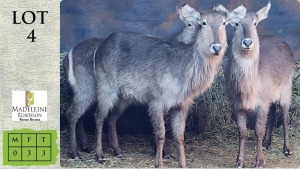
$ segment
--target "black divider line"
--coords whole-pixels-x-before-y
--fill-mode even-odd
[[[23,150],[22,145],[22,133],[20,133],[21,135],[21,161],[23,161],[22,156],[23,156],[22,151]]]
[[[52,161],[52,133],[50,133],[50,161]]]
[[[10,154],[9,149],[10,148],[9,143],[9,137],[10,133],[8,133],[8,161],[10,161],[9,154]]]
[[[36,132],[36,162],[37,160],[37,142],[38,144],[37,140],[37,136],[38,134]]]

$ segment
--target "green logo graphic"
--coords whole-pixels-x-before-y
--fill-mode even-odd
[[[58,147],[56,143],[57,138],[57,134],[56,130],[39,130],[37,131],[29,129],[24,129],[18,130],[3,131],[3,165],[21,166],[40,165],[45,165],[56,164],[58,152],[59,152]]]
[[[25,97],[26,107],[28,107],[34,105],[34,92],[28,91],[26,91]]]

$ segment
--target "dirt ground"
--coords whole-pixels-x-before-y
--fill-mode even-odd
[[[73,160],[69,158],[67,153],[68,149],[67,142],[67,132],[63,131],[61,133],[61,158],[60,162],[62,167],[99,168],[108,168],[112,167],[117,168],[143,168],[154,167],[154,154],[150,141],[151,135],[143,135],[131,136],[127,135],[119,136],[119,142],[126,158],[122,159],[114,157],[111,149],[108,145],[107,135],[104,135],[103,146],[107,161],[103,164],[99,164],[93,159],[94,155],[83,152],[81,152],[83,159],[81,160]],[[235,163],[236,156],[238,152],[238,147],[237,130],[229,128],[224,132],[216,131],[204,132],[199,134],[193,133],[186,133],[185,138],[185,148],[188,167],[193,168],[233,168]],[[272,143],[271,147],[265,151],[266,168],[300,168],[300,136],[291,135],[292,146],[293,150],[293,155],[289,157],[285,157],[282,152],[283,142],[282,129],[274,129]],[[249,131],[249,135],[246,144],[246,156],[245,167],[254,167],[255,163],[256,149],[256,138],[253,131]],[[171,168],[177,167],[177,153],[172,138],[167,138],[167,142],[171,143],[172,151],[172,155],[176,158],[166,159],[164,161],[164,167]],[[90,142],[93,147],[95,146],[95,137],[93,133],[88,135]]]

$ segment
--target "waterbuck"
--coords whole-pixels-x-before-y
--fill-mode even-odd
[[[196,15],[198,20],[201,24],[201,28],[196,33],[196,38],[193,44],[186,45],[181,43],[164,41],[158,38],[137,33],[114,33],[109,36],[96,51],[95,58],[95,75],[97,90],[98,111],[95,115],[97,134],[96,158],[101,161],[104,156],[102,148],[102,130],[104,121],[107,115],[113,113],[120,114],[128,105],[136,103],[147,105],[154,130],[156,143],[155,167],[163,167],[162,154],[162,150],[165,138],[164,113],[168,112],[172,113],[172,129],[179,155],[179,167],[186,167],[186,162],[184,148],[184,136],[185,122],[189,108],[192,103],[194,98],[205,91],[211,84],[215,76],[218,71],[227,46],[225,26],[227,22],[237,21],[245,15],[246,10],[242,5],[232,12],[225,14],[220,12],[214,11]],[[183,17],[188,13],[184,5],[182,9]]]
[[[77,145],[76,136],[80,139],[81,149],[86,152],[92,152],[92,148],[89,144],[84,128],[83,122],[84,120],[84,116],[87,112],[87,110],[96,107],[96,95],[95,91],[96,89],[94,77],[93,72],[93,56],[95,51],[101,43],[105,40],[101,38],[91,38],[93,39],[88,39],[78,44],[74,47],[70,51],[63,61],[64,70],[66,71],[67,78],[70,85],[74,94],[72,102],[65,114],[68,122],[68,128],[69,154],[71,158],[81,158],[78,150]]]
[[[66,113],[68,123],[70,158],[81,158],[77,147],[76,136],[80,139],[81,147],[82,150],[88,152],[92,152],[92,149],[88,142],[86,134],[84,129],[83,122],[84,114],[86,114],[88,109],[93,109],[97,103],[96,90],[93,65],[94,65],[94,60],[93,60],[95,52],[105,39],[102,38],[92,38],[82,42],[78,44],[69,52],[68,57],[65,58],[63,62],[64,64],[64,68],[67,73],[67,77],[73,91],[74,95],[73,100],[69,108]],[[194,33],[198,26],[198,22],[195,16],[197,12],[186,4],[185,9],[188,13],[187,12],[184,18],[181,9],[177,9],[180,18],[186,26],[181,34],[177,36],[176,40],[183,43],[187,44],[192,42]],[[122,152],[118,145],[118,141],[116,131],[116,122],[120,114],[112,114],[108,119],[109,136],[109,140],[112,147],[116,156],[122,156]]]
[[[293,71],[293,64],[294,64],[292,51],[286,42],[281,38],[277,36],[259,36],[256,27],[259,22],[267,18],[271,6],[270,2],[256,13],[247,13],[246,16],[237,22],[230,22],[236,28],[232,42],[232,56],[225,74],[227,90],[230,98],[234,114],[237,120],[239,135],[239,151],[236,163],[236,167],[243,167],[245,159],[245,143],[247,136],[247,131],[246,124],[252,125],[255,130],[257,138],[257,148],[256,167],[264,167],[265,163],[263,152],[263,138],[266,130],[266,123],[268,120],[268,112],[270,108],[274,109],[277,102],[282,107],[284,119],[283,128],[284,126],[284,145],[283,147],[285,156],[292,155],[288,129],[289,115],[288,113],[291,102],[291,94]],[[268,146],[268,140],[265,140],[264,146]],[[272,125],[268,125],[268,127],[272,130]],[[274,123],[270,119],[269,123]],[[265,136],[270,139],[270,135]],[[268,128],[267,133],[271,130]]]

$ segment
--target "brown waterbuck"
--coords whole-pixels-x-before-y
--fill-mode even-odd
[[[164,114],[167,112],[171,113],[172,129],[179,155],[179,167],[186,167],[186,163],[184,147],[184,136],[185,122],[189,108],[192,103],[194,98],[205,91],[211,84],[218,71],[227,46],[226,34],[225,27],[227,22],[236,22],[245,15],[246,10],[242,5],[232,12],[226,14],[216,11],[212,11],[196,15],[201,27],[195,34],[196,38],[194,43],[187,45],[182,43],[170,42],[151,36],[135,33],[126,32],[124,33],[112,33],[99,47],[95,55],[95,75],[97,90],[98,111],[95,115],[97,130],[97,137],[96,158],[101,161],[104,156],[102,148],[102,131],[104,120],[108,114],[123,112],[128,105],[138,103],[147,105],[154,130],[156,143],[155,167],[163,167],[162,153],[165,137]],[[189,13],[184,5],[182,9],[183,16]]]
[[[263,140],[266,129],[266,124],[268,120],[268,115],[269,109],[275,109],[278,102],[283,111],[284,123],[283,122],[284,132],[284,145],[283,147],[285,156],[292,155],[288,129],[289,115],[288,113],[291,102],[291,93],[294,61],[292,51],[284,40],[277,36],[259,36],[256,28],[258,23],[268,17],[268,13],[271,7],[270,1],[267,5],[255,13],[247,13],[246,16],[237,22],[231,22],[231,25],[235,27],[235,31],[232,43],[232,54],[225,74],[227,90],[231,101],[234,115],[237,120],[239,135],[239,151],[236,163],[236,167],[243,167],[245,159],[245,144],[247,136],[247,131],[246,124],[251,125],[255,130],[257,141],[257,148],[256,167],[264,167],[265,163],[263,152]],[[264,146],[268,147],[270,143],[273,120],[269,119],[269,122],[265,140]],[[227,9],[220,5],[218,8],[224,11]],[[269,118],[273,116],[273,112]]]
[[[97,48],[101,45],[105,38],[92,38],[82,42],[78,44],[69,52],[68,57],[65,58],[63,62],[64,68],[67,73],[68,79],[74,94],[73,100],[69,108],[66,113],[68,123],[70,158],[81,158],[77,147],[76,136],[80,140],[81,150],[88,152],[92,152],[92,149],[88,142],[88,140],[83,126],[84,116],[89,110],[96,106],[97,97],[96,96],[96,90],[93,65],[94,65],[94,55]],[[193,42],[193,36],[199,24],[196,17],[197,13],[194,9],[186,5],[185,8],[186,13],[184,18],[181,9],[177,9],[180,18],[186,26],[181,34],[176,37],[177,41],[187,44]],[[116,122],[120,114],[112,114],[108,118],[109,136],[109,140],[112,147],[116,156],[122,157],[122,152],[118,145],[118,141],[116,131]]]

